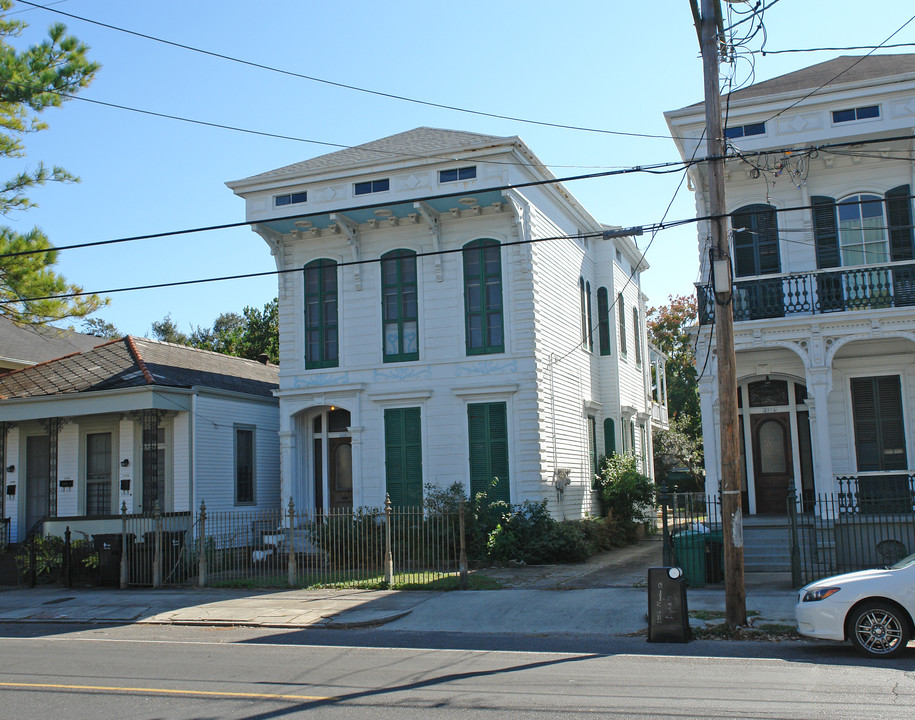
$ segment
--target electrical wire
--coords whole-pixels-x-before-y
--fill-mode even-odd
[[[405,102],[457,112],[539,126],[617,136],[659,139],[695,139],[693,138],[674,138],[668,135],[618,131],[536,120],[476,110],[399,95],[308,75],[263,64],[177,42],[66,12],[25,0],[16,0],[21,4],[27,5],[76,20],[180,49],[270,72],[353,91]]]
[[[764,56],[791,53],[824,52],[822,51],[839,52],[845,51],[868,50],[887,49],[909,47],[915,47],[915,43],[894,43],[896,44],[868,45],[833,47],[803,48],[772,50],[766,50],[750,51],[756,54],[760,54]]]

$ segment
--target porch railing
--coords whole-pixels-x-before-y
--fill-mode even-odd
[[[741,321],[782,317],[800,314],[814,314],[915,305],[915,263],[903,262],[880,265],[873,265],[764,276],[738,280],[733,283],[734,321]],[[698,312],[700,325],[710,324],[714,321],[715,303],[711,285],[697,285]]]
[[[887,512],[915,512],[915,473],[908,471],[894,472],[878,472],[837,475],[835,479],[838,490],[838,509],[841,514],[877,514]]]

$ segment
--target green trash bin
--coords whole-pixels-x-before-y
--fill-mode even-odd
[[[707,533],[692,531],[685,531],[674,536],[674,548],[677,564],[683,571],[687,584],[692,587],[704,587],[706,583],[706,539]]]
[[[723,582],[724,576],[723,545],[723,531],[719,530],[715,531],[713,530],[706,534],[706,543],[707,547],[706,558],[706,582],[710,584],[715,584]]]

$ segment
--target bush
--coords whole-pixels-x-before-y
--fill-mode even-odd
[[[645,522],[645,511],[654,504],[655,487],[650,479],[639,471],[636,458],[633,454],[615,454],[610,457],[601,459],[600,470],[596,477],[597,488],[604,513],[611,516],[623,525],[633,526]]]

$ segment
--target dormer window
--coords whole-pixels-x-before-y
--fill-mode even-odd
[[[307,192],[303,191],[303,192],[292,193],[274,196],[274,203],[275,207],[284,206],[294,204],[298,204],[307,202]]]
[[[389,178],[384,179],[354,183],[354,195],[361,195],[385,192],[389,191]]]
[[[725,129],[725,138],[730,139],[734,139],[752,136],[764,135],[766,131],[764,122],[728,127]]]
[[[866,119],[880,118],[880,110],[878,105],[870,105],[857,108],[845,109],[832,112],[832,118],[834,124]]]
[[[439,183],[446,183],[474,179],[477,177],[476,166],[468,166],[470,167],[457,168],[439,171]]]

